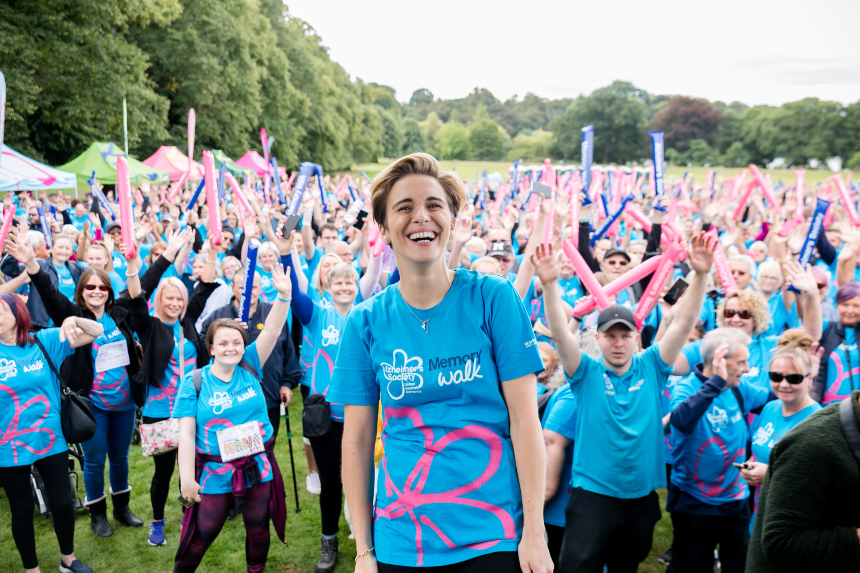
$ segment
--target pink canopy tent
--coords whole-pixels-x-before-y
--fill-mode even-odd
[[[161,146],[153,155],[143,161],[142,163],[151,167],[167,172],[169,175],[169,181],[177,181],[188,169],[188,157],[184,154],[175,146]],[[189,180],[202,180],[204,171],[202,164],[192,160],[191,176]]]
[[[258,153],[252,150],[247,152],[243,157],[235,161],[236,164],[243,168],[255,171],[256,175],[261,176],[267,172],[265,159]],[[279,166],[278,169],[281,178],[285,178],[287,172],[285,168]]]

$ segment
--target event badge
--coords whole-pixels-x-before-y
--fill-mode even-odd
[[[259,423],[255,421],[251,421],[240,425],[223,429],[217,431],[217,438],[222,460],[223,463],[264,452],[264,447],[260,429]]]
[[[105,344],[99,347],[98,353],[96,358],[95,367],[96,373],[101,373],[111,369],[128,366],[130,363],[126,340],[121,340],[116,342]]]

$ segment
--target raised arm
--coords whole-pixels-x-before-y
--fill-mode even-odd
[[[545,315],[563,367],[567,376],[573,376],[581,361],[581,352],[576,338],[568,327],[568,319],[565,313],[558,285],[561,265],[551,245],[545,250],[543,245],[538,245],[536,253],[531,256],[531,260],[543,285],[544,295]]]
[[[96,321],[74,316],[70,316],[64,320],[60,328],[60,340],[64,341],[68,339],[72,349],[91,344],[94,340],[103,334],[104,329],[102,325]]]
[[[0,285],[0,295],[5,294],[11,294],[17,291],[23,285],[30,283],[30,276],[26,273],[22,273],[17,276]]]
[[[312,227],[311,221],[313,214],[313,203],[310,203],[303,214],[302,227],[303,249],[307,260],[310,261],[315,257],[316,249],[314,242],[314,233]]]
[[[466,215],[460,215],[457,220],[453,236],[448,262],[448,268],[456,270],[462,265],[461,256],[463,252],[463,246],[472,236],[472,232],[470,220]]]
[[[812,267],[808,264],[805,272],[797,262],[791,261],[783,267],[786,274],[787,283],[801,291],[801,295],[797,297],[797,303],[803,313],[803,322],[804,330],[816,341],[820,340],[823,330],[823,326],[821,308],[816,279],[812,274]]]
[[[531,256],[542,242],[547,220],[547,212],[549,208],[549,202],[543,200],[543,197],[539,197],[540,203],[538,214],[533,232],[529,238],[519,270],[513,286],[524,300],[531,284],[534,272],[534,266],[531,260]]]
[[[30,281],[41,297],[46,312],[51,320],[56,324],[60,324],[67,318],[71,316],[77,316],[81,314],[80,308],[60,292],[47,273],[37,261],[31,244],[26,238],[22,239],[10,234],[7,238],[7,252],[25,266],[26,273],[29,277]]]
[[[853,281],[856,267],[856,253],[860,246],[860,238],[849,243],[847,243],[837,257],[837,282],[840,284],[846,284]]]
[[[692,237],[688,254],[688,264],[696,272],[683,298],[676,306],[674,319],[672,325],[668,328],[659,345],[660,356],[665,363],[670,365],[675,363],[697,319],[704,300],[707,282],[707,277],[713,263],[714,250],[716,239],[704,237],[703,232]]]
[[[264,364],[270,355],[284,327],[290,306],[292,288],[290,280],[284,272],[282,264],[276,264],[272,271],[272,284],[278,292],[262,331],[256,340],[257,350],[261,365]]]
[[[566,456],[565,449],[571,440],[563,435],[548,429],[543,429],[543,433],[546,452],[546,480],[544,498],[544,504],[548,501],[557,493],[561,476],[563,472],[563,468]]]
[[[366,300],[372,297],[375,286],[379,283],[379,279],[382,271],[382,263],[384,255],[381,253],[376,257],[371,256],[365,274],[359,279],[359,286],[363,300]]]

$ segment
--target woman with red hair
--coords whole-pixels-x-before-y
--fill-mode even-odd
[[[214,281],[217,251],[211,247],[199,281],[189,301],[187,287],[176,277],[161,278],[165,271],[169,268],[186,238],[184,230],[144,274],[144,282],[159,284],[154,294],[154,316],[150,316],[147,303],[148,295],[138,278],[137,262],[128,260],[128,301],[134,328],[143,346],[143,359],[136,379],[145,387],[146,397],[142,410],[144,424],[153,424],[169,419],[175,402],[179,384],[185,374],[209,364],[209,355],[194,326],[211,295],[220,285]],[[164,510],[177,457],[177,450],[152,456],[156,469],[151,482],[150,495],[153,514],[148,541],[151,546],[165,545]]]
[[[0,428],[4,429],[0,434],[0,479],[10,504],[13,538],[27,572],[39,571],[33,524],[33,503],[30,482],[30,466],[35,465],[43,479],[61,555],[60,572],[92,573],[92,569],[77,560],[74,554],[74,507],[69,488],[67,444],[62,432],[60,417],[61,397],[59,384],[48,362],[59,365],[78,348],[88,346],[103,333],[103,327],[95,321],[73,316],[66,319],[60,328],[43,329],[34,335],[29,332],[32,325],[30,314],[23,300],[13,294],[2,294],[0,298],[0,405]]]

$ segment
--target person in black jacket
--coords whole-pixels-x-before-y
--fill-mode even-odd
[[[81,444],[84,452],[84,483],[87,494],[85,503],[91,518],[91,528],[99,537],[109,537],[113,533],[106,517],[106,495],[104,491],[104,473],[105,457],[109,459],[111,489],[114,519],[128,526],[139,527],[144,523],[128,509],[131,488],[128,482],[128,455],[133,433],[136,408],[143,403],[143,386],[132,381],[140,368],[140,361],[135,347],[127,300],[116,298],[109,277],[100,269],[90,268],[81,274],[72,302],[57,289],[48,273],[37,261],[30,243],[10,238],[8,252],[23,264],[32,282],[31,298],[36,292],[40,296],[47,316],[57,325],[70,316],[85,318],[99,322],[105,331],[91,344],[79,348],[62,364],[61,371],[70,388],[90,397],[98,426],[95,437]]]
[[[169,232],[167,247],[140,280],[137,275],[139,270],[135,261],[128,260],[128,282],[127,301],[131,314],[131,321],[143,348],[143,362],[134,380],[145,390],[146,398],[143,407],[143,424],[154,424],[170,418],[179,384],[183,376],[197,367],[201,368],[209,363],[209,355],[195,328],[195,323],[202,312],[209,297],[219,285],[213,281],[215,276],[215,249],[210,249],[207,261],[190,300],[184,284],[176,277],[163,278],[163,274],[174,261],[177,254],[190,237],[188,231],[184,230],[177,233]],[[164,509],[178,453],[174,450],[153,456],[155,468],[150,490],[153,518],[150,528],[149,543],[154,546],[165,544],[164,529]],[[155,284],[154,315],[150,316],[147,302],[150,290]]]
[[[302,374],[288,328],[285,327],[263,369],[262,387],[264,392],[270,421],[274,429],[274,437],[278,433],[280,421],[280,403],[287,405],[291,402],[292,391],[300,382]],[[254,342],[261,332],[273,305],[259,300],[261,287],[259,275],[255,273],[248,320],[246,328],[250,342]],[[217,309],[204,321],[202,330],[205,334],[213,321],[220,318],[237,319],[240,315],[240,305],[244,276],[241,270],[234,275],[232,282],[233,297],[230,303]]]
[[[50,252],[51,256],[45,259],[34,259],[37,265],[42,268],[53,285],[69,300],[74,297],[74,293],[83,270],[78,264],[69,260],[73,251],[72,241],[67,235],[59,234],[54,237],[53,245]],[[27,307],[31,315],[34,328],[37,330],[51,326],[51,318],[48,314],[39,291],[32,288],[27,303]],[[0,267],[0,271],[11,278],[16,277],[25,272],[24,265],[20,265],[14,258],[6,257]],[[55,320],[54,324],[61,324]]]

